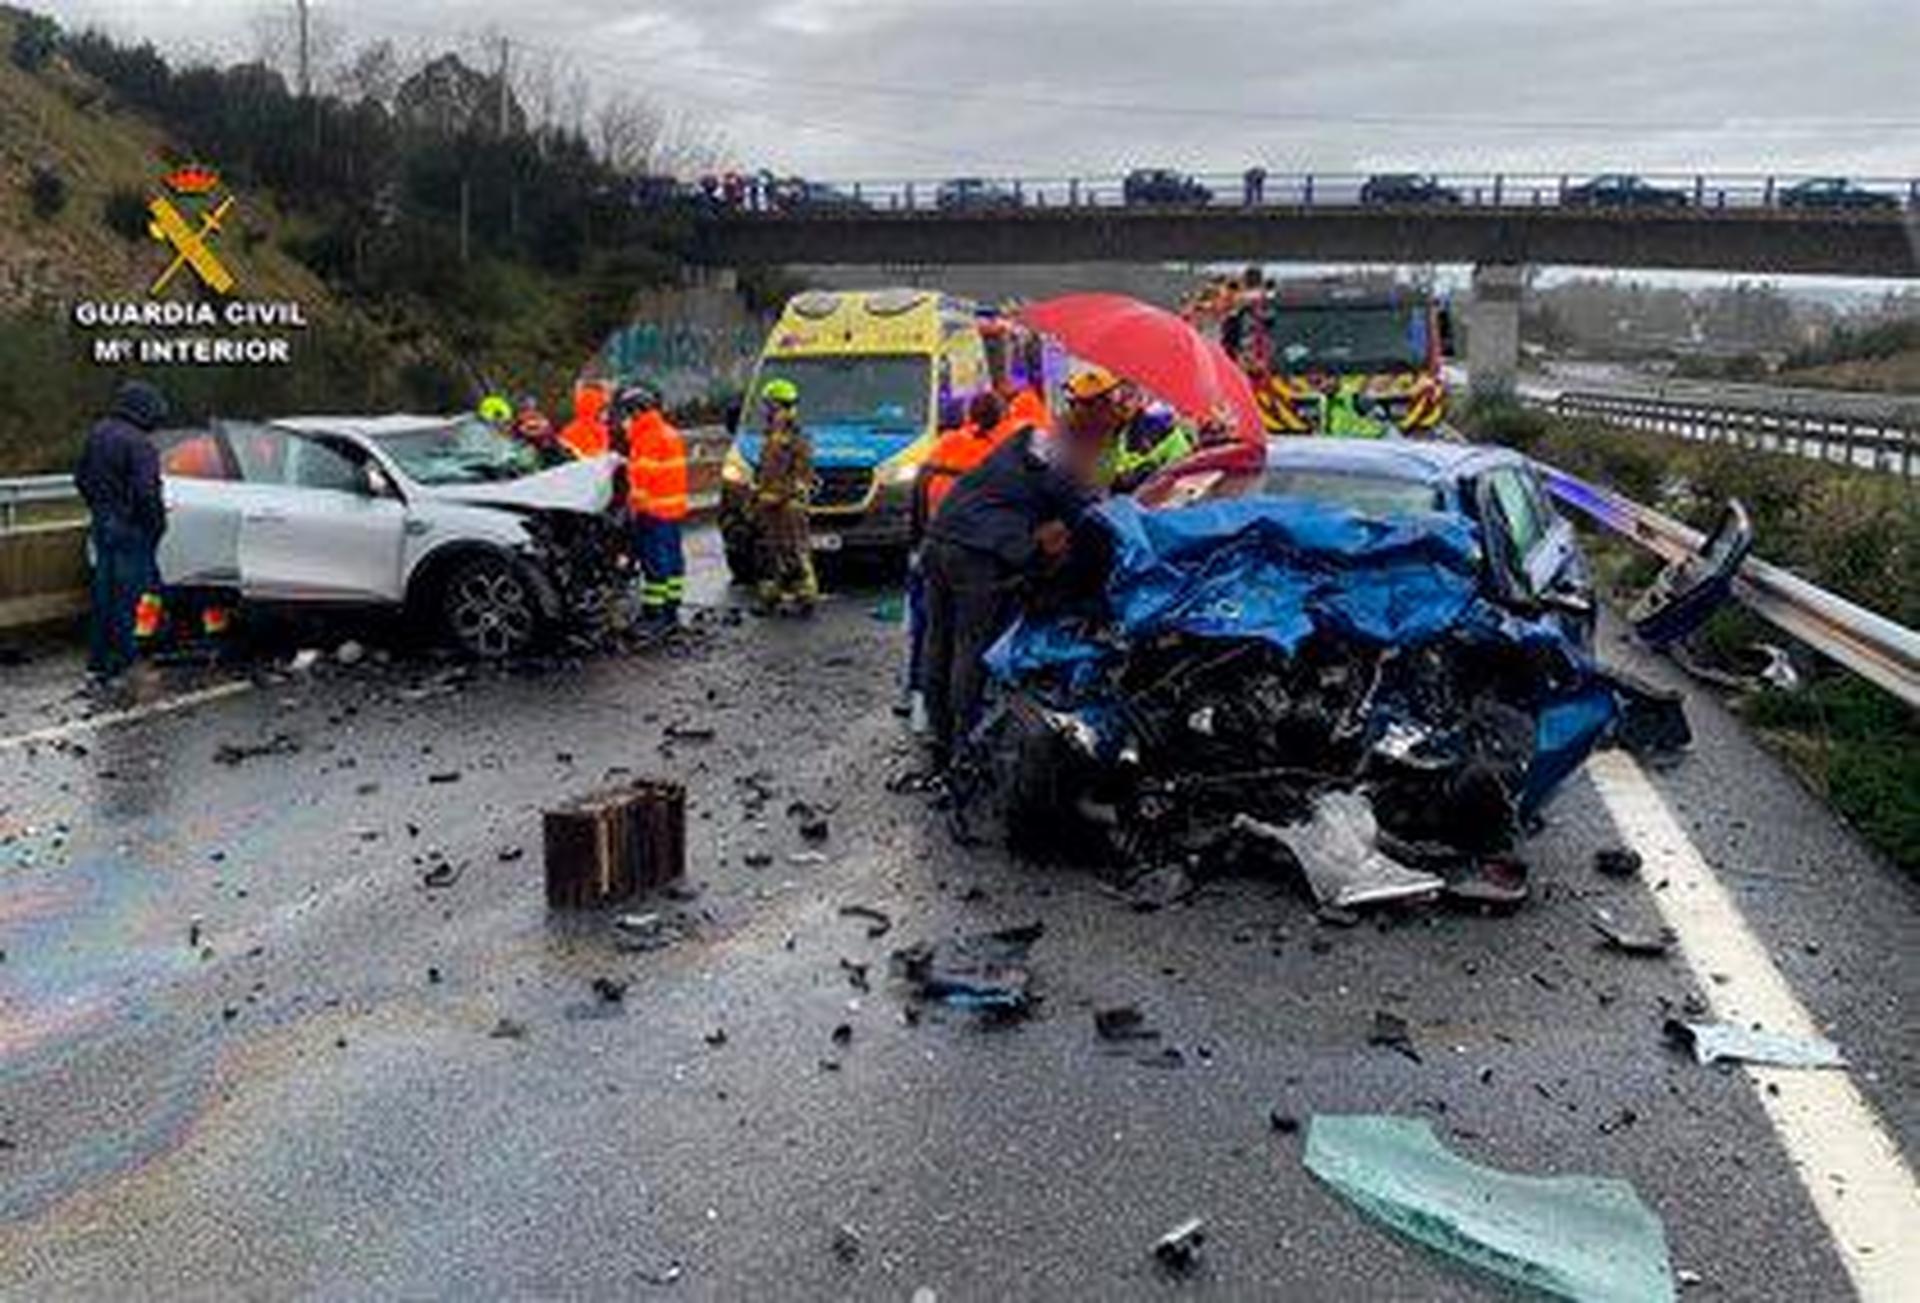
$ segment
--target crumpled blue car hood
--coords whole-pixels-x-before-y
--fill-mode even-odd
[[[1413,646],[1450,634],[1553,649],[1576,669],[1572,688],[1541,704],[1536,716],[1536,751],[1520,806],[1529,810],[1580,765],[1615,716],[1613,690],[1597,676],[1591,655],[1546,617],[1526,618],[1494,604],[1480,591],[1480,544],[1466,519],[1442,513],[1384,519],[1305,499],[1266,496],[1148,511],[1128,497],[1102,503],[1095,516],[1113,540],[1113,557],[1105,592],[1106,619],[1097,628],[1078,618],[1021,619],[988,651],[986,666],[997,683],[1015,686],[1043,674],[1065,682],[1072,707],[1100,708],[1099,684],[1128,645],[1171,633],[1226,640],[1260,639],[1290,654],[1316,632],[1376,647]]]

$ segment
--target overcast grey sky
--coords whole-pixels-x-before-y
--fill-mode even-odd
[[[478,56],[483,33],[505,34],[528,59],[568,58],[596,90],[641,92],[723,134],[736,161],[844,179],[965,173],[1086,174],[1148,163],[1236,173],[1256,159],[1272,170],[1466,170],[1817,171],[1920,176],[1920,0],[1126,0],[311,0],[320,27],[354,45],[386,37],[406,52],[446,46]],[[292,12],[295,0],[38,0],[64,22],[150,38],[172,50],[244,58],[256,48],[260,23]]]

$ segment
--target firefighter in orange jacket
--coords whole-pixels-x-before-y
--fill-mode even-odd
[[[688,471],[684,437],[662,414],[659,394],[645,385],[631,384],[623,387],[613,400],[611,426],[615,450],[626,455],[631,552],[642,574],[642,618],[665,626],[676,623],[685,592],[685,564],[681,531],[688,512]]]

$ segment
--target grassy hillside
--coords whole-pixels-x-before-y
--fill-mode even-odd
[[[116,104],[113,97],[58,56],[32,74],[0,56],[0,315],[42,309],[77,298],[137,298],[165,260],[164,248],[140,231],[132,240],[107,225],[106,206],[116,191],[145,200],[172,159],[185,153],[159,126]],[[323,318],[335,309],[323,283],[280,248],[287,223],[267,195],[238,195],[235,222],[218,246],[249,297],[298,299]],[[56,176],[66,191],[64,205],[49,218],[35,215],[31,192],[37,168]],[[0,53],[11,49],[22,18],[17,10],[0,9]]]
[[[294,364],[276,367],[175,367],[143,371],[169,394],[181,419],[390,410],[447,410],[473,403],[486,388],[535,393],[556,406],[606,334],[628,318],[637,290],[678,281],[683,225],[625,202],[622,177],[597,160],[580,134],[538,123],[503,136],[487,120],[449,127],[406,120],[379,101],[299,100],[276,75],[257,66],[171,68],[154,50],[58,29],[17,9],[0,7],[0,475],[65,468],[83,431],[126,369],[93,365],[87,335],[68,321],[75,299],[140,300],[169,253],[147,234],[144,204],[171,165],[192,159],[220,170],[237,203],[215,248],[239,280],[238,297],[302,302],[311,327],[293,334]],[[13,58],[16,34],[39,25],[50,35],[38,57]],[[470,188],[471,239],[461,236]]]

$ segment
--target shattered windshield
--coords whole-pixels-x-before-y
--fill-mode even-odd
[[[1319,470],[1289,469],[1269,469],[1263,484],[1264,492],[1276,496],[1297,497],[1346,508],[1369,516],[1386,517],[1435,512],[1445,507],[1439,487],[1410,479]]]
[[[434,486],[496,482],[521,478],[541,470],[540,458],[530,446],[501,434],[477,418],[466,418],[447,424],[373,436],[373,441],[392,458],[406,476],[421,485]]]
[[[1268,325],[1272,367],[1281,373],[1297,373],[1318,368],[1343,372],[1370,367],[1379,369],[1418,368],[1425,364],[1426,345],[1423,315],[1415,306],[1386,306],[1274,307]]]
[[[799,391],[801,423],[810,426],[855,426],[875,431],[917,434],[927,428],[932,360],[924,355],[857,355],[769,359],[763,368],[762,383],[775,377],[792,381]],[[757,418],[764,430],[763,413]]]

